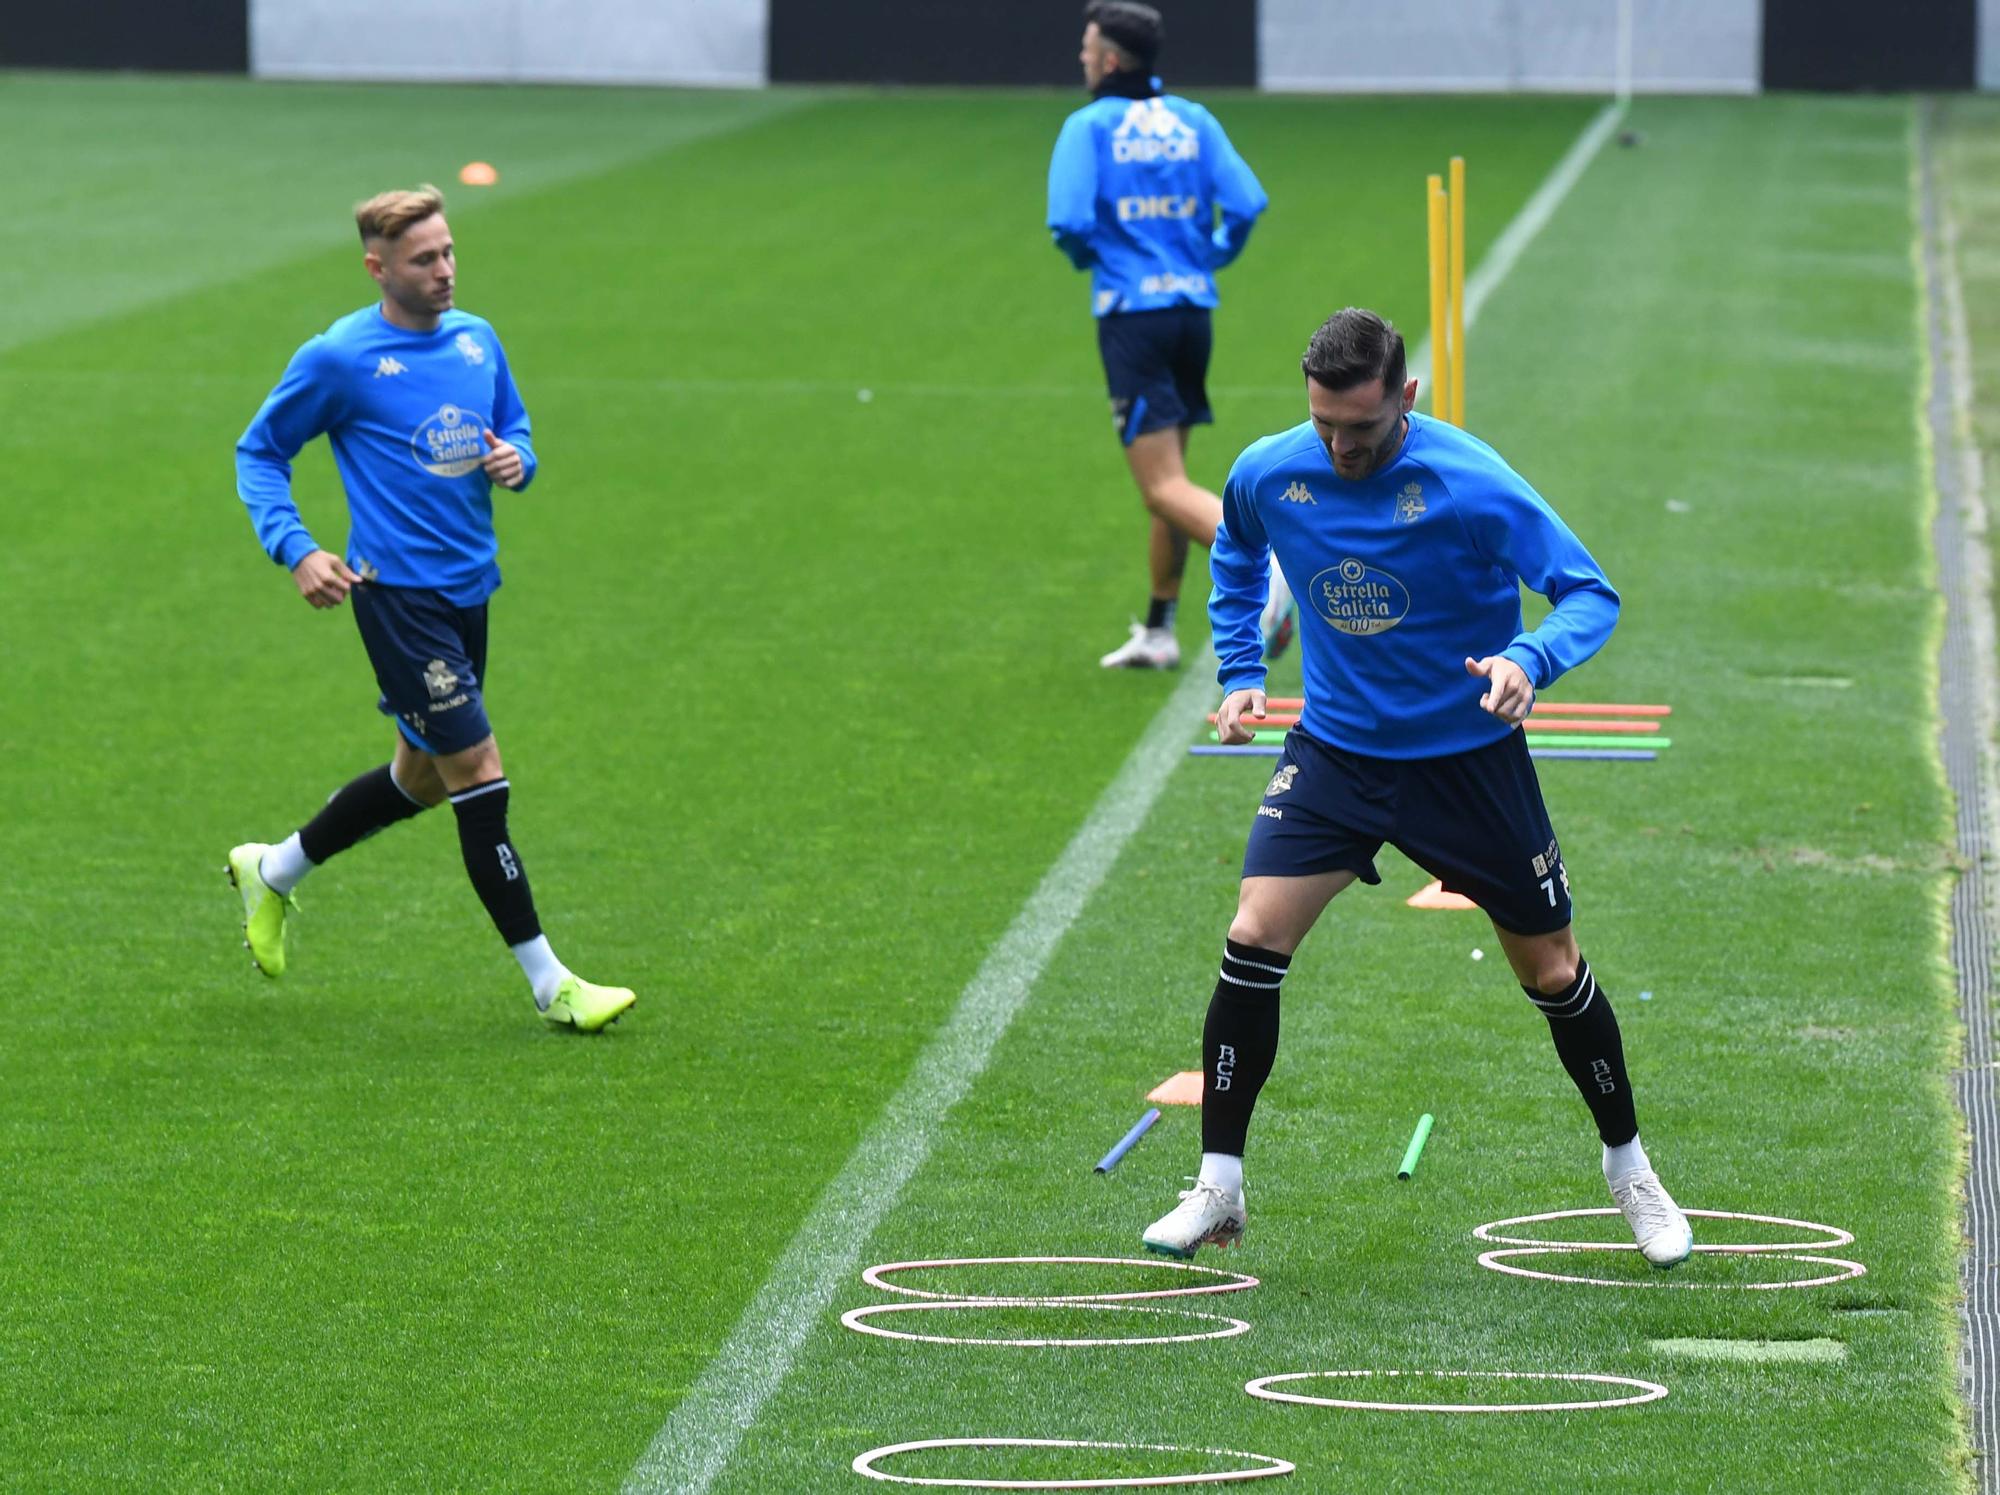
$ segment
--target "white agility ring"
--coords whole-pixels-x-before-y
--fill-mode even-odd
[[[1766,1250],[1759,1259],[1795,1261],[1844,1268],[1840,1273],[1799,1280],[1745,1283],[1727,1283],[1661,1280],[1657,1278],[1607,1279],[1578,1275],[1537,1271],[1509,1264],[1504,1258],[1578,1254],[1572,1247],[1534,1247],[1489,1251],[1478,1256],[1480,1266],[1499,1273],[1540,1280],[1620,1288],[1668,1288],[1727,1291],[1804,1289],[1849,1281],[1867,1274],[1866,1266],[1854,1261],[1805,1253]]]
[[[1795,1253],[1822,1251],[1853,1244],[1854,1236],[1845,1230],[1818,1222],[1769,1215],[1711,1210],[1689,1209],[1682,1212],[1689,1217],[1750,1222],[1823,1233],[1826,1238],[1789,1243],[1723,1244],[1695,1243],[1693,1251],[1716,1254]],[[1496,1233],[1504,1228],[1563,1219],[1622,1215],[1615,1206],[1551,1211],[1489,1222],[1474,1228],[1473,1237],[1496,1244],[1572,1251],[1637,1250],[1635,1242],[1568,1241],[1518,1237]]]
[[[1035,1303],[1049,1305],[1181,1297],[1244,1291],[1259,1285],[1259,1278],[1246,1274],[1179,1261],[1078,1256],[1012,1256],[959,1258],[896,1262],[871,1266],[862,1273],[864,1283],[889,1294],[941,1302],[1008,1304]],[[885,1280],[889,1274],[927,1269],[963,1268],[990,1265],[1092,1265],[1175,1270],[1223,1280],[1202,1284],[1156,1290],[1055,1295],[1045,1294],[1009,1295],[934,1292],[898,1285]]]
[[[1494,1371],[1411,1371],[1335,1370],[1299,1372],[1268,1376],[1247,1382],[1244,1389],[1251,1397],[1265,1400],[1345,1409],[1396,1412],[1455,1413],[1461,1414],[1586,1411],[1638,1405],[1664,1398],[1670,1394],[1664,1385],[1631,1377],[1580,1373]],[[1314,1379],[1423,1377],[1578,1382],[1637,1389],[1638,1394],[1596,1400],[1535,1403],[1471,1403],[1391,1402],[1314,1396],[1268,1389],[1278,1383]]]
[[[998,1438],[949,1438],[921,1440],[882,1447],[857,1456],[852,1465],[855,1472],[876,1480],[902,1484],[973,1489],[1048,1490],[1116,1489],[1234,1482],[1288,1475],[1296,1469],[1292,1463],[1266,1455],[1233,1450],[1117,1442],[1002,1437]],[[995,1480],[902,1476],[873,1468],[875,1461],[907,1452],[952,1447],[987,1448],[1066,1448],[1201,1454],[1263,1461],[1264,1467],[1239,1471],[1211,1471],[1186,1474],[1069,1480]]]
[[[1113,1303],[1044,1303],[1038,1300],[956,1300],[940,1302],[902,1302],[872,1305],[851,1310],[841,1316],[841,1324],[856,1332],[880,1337],[926,1343],[988,1345],[1043,1348],[1159,1345],[1224,1339],[1250,1332],[1251,1325],[1242,1319],[1181,1308],[1163,1308]],[[1218,1329],[1186,1334],[1121,1338],[988,1338],[921,1334],[884,1329],[866,1321],[874,1316],[894,1313],[1013,1309],[1043,1307],[1068,1311],[1164,1316],[1204,1320],[1224,1326]]]

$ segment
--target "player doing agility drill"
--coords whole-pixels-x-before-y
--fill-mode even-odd
[[[1230,1246],[1244,1233],[1243,1158],[1249,1119],[1278,1050],[1280,989],[1297,948],[1331,900],[1356,879],[1379,882],[1372,857],[1387,842],[1485,910],[1527,999],[1545,1016],[1558,1055],[1597,1123],[1605,1178],[1647,1261],[1670,1268],[1693,1249],[1688,1223],[1655,1174],[1641,1143],[1617,1019],[1572,933],[1569,875],[1520,729],[1538,691],[1600,649],[1617,621],[1618,599],[1595,560],[1534,489],[1485,444],[1454,426],[1415,414],[1401,336],[1375,313],[1348,308],[1317,329],[1303,361],[1310,420],[1249,446],[1230,471],[1212,557],[1211,621],[1225,695],[1217,719],[1223,742],[1247,742],[1266,705],[1257,618],[1270,551],[1299,585],[1305,703],[1251,824],[1238,903],[1204,1025],[1203,1157],[1196,1185],[1142,1236],[1148,1249],[1185,1258],[1204,1242]],[[1524,581],[1554,604],[1537,628],[1524,629],[1519,590]]]

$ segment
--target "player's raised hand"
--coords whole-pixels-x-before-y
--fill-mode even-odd
[[[1254,741],[1254,727],[1244,721],[1246,717],[1260,719],[1267,715],[1267,695],[1261,687],[1232,691],[1224,699],[1217,713],[1217,732],[1221,743],[1229,745],[1243,745]]]
[[[307,554],[291,571],[302,596],[315,608],[323,609],[340,606],[353,587],[360,584],[363,579],[347,566],[343,559],[327,551],[316,549]]]
[[[1533,705],[1535,691],[1524,670],[1513,660],[1502,654],[1476,660],[1468,656],[1463,663],[1468,675],[1485,678],[1489,683],[1479,702],[1480,708],[1517,727],[1525,720]]]
[[[492,481],[509,488],[518,488],[524,476],[525,464],[517,448],[499,437],[491,429],[483,429],[483,437],[489,449],[482,461],[483,469]]]

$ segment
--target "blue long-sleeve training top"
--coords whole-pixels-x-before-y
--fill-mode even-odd
[[[1402,759],[1457,753],[1495,742],[1512,729],[1477,705],[1489,682],[1464,671],[1464,659],[1503,654],[1521,666],[1538,691],[1597,652],[1614,629],[1620,601],[1593,557],[1540,495],[1486,444],[1452,425],[1412,413],[1401,452],[1379,471],[1360,481],[1341,478],[1311,421],[1254,443],[1235,462],[1224,489],[1223,519],[1211,552],[1210,616],[1224,693],[1264,685],[1259,615],[1267,597],[1269,556],[1274,552],[1298,600],[1306,702],[1299,723],[1306,734],[1355,753]],[[1524,629],[1519,587],[1524,582],[1555,604],[1537,628]]]
[[[1213,308],[1218,302],[1212,275],[1239,255],[1269,197],[1213,116],[1202,106],[1176,95],[1142,97],[1102,96],[1070,115],[1058,136],[1050,165],[1047,222],[1055,242],[1079,269],[1091,270],[1094,316],[1188,305]]]
[[[473,606],[489,597],[500,581],[483,431],[488,428],[521,451],[524,489],[536,471],[529,419],[516,391],[501,344],[489,322],[460,310],[447,311],[429,333],[399,328],[374,304],[342,318],[300,347],[236,446],[238,489],[267,555],[289,570],[316,547],[291,495],[291,461],[305,444],[326,433],[348,500],[351,527],[344,558],[357,573],[386,585],[435,589],[457,606]]]

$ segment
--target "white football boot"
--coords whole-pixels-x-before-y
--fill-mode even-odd
[[[1669,1269],[1688,1259],[1692,1249],[1692,1233],[1687,1219],[1651,1168],[1642,1168],[1623,1176],[1610,1184],[1613,1197],[1623,1214],[1645,1259],[1656,1268]]]
[[[1201,1244],[1208,1243],[1223,1249],[1240,1244],[1248,1218],[1242,1190],[1231,1195],[1218,1186],[1196,1180],[1192,1188],[1180,1194],[1178,1206],[1146,1229],[1141,1239],[1146,1250],[1182,1259],[1192,1258]]]
[[[1265,606],[1260,617],[1260,628],[1266,660],[1274,660],[1283,654],[1289,646],[1296,632],[1297,606],[1291,590],[1274,556],[1271,561],[1269,590]]]
[[[1100,666],[1107,669],[1124,668],[1167,670],[1178,668],[1180,661],[1180,651],[1176,637],[1169,629],[1152,629],[1134,621],[1127,642],[1101,658]]]

